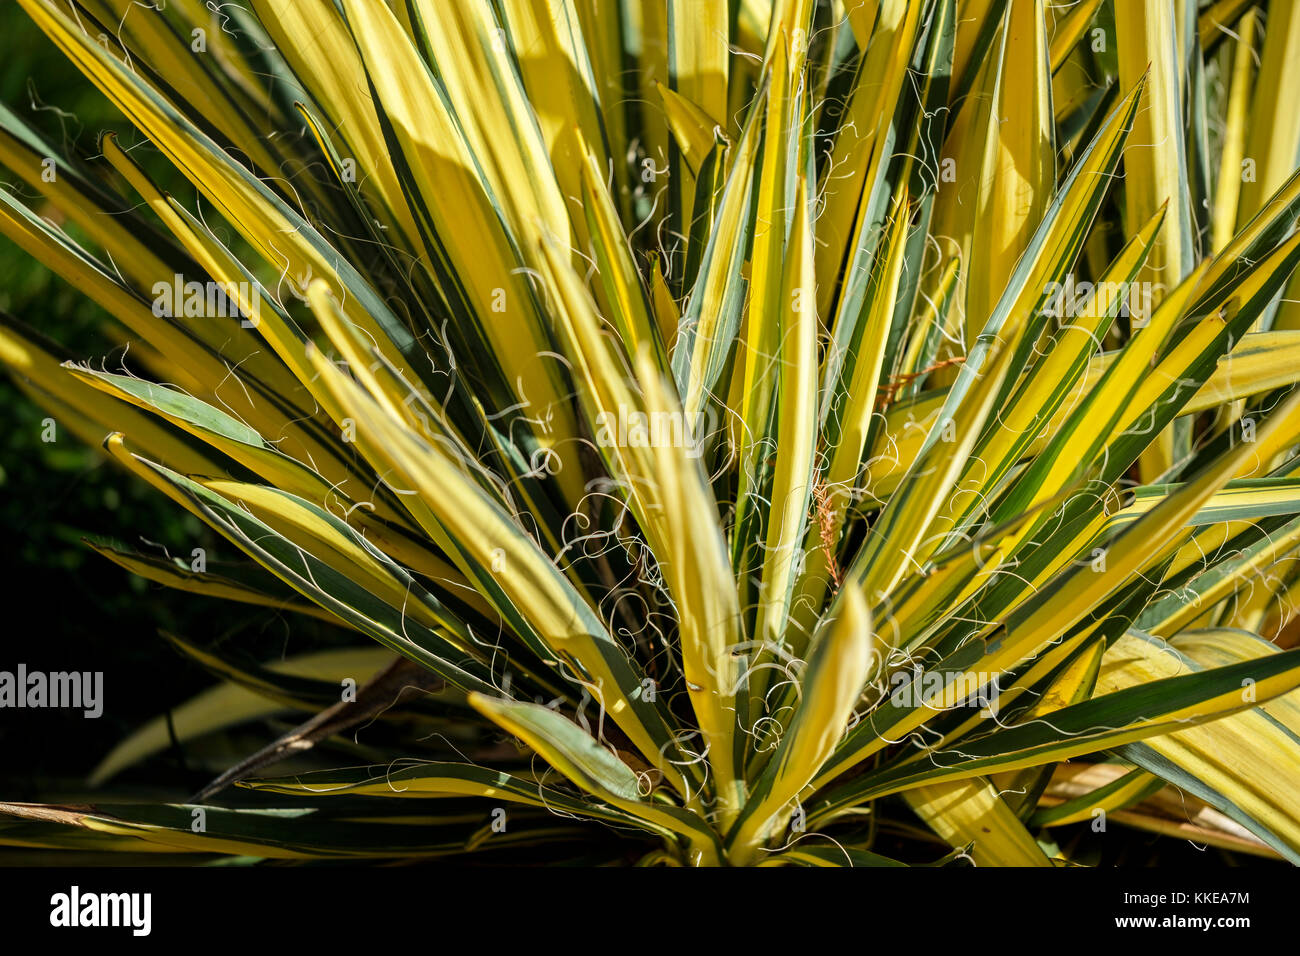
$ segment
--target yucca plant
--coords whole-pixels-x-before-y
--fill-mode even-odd
[[[102,136],[95,157],[63,152],[12,111],[0,116],[0,160],[43,204],[0,190],[0,230],[107,310],[128,347],[109,364],[71,355],[12,319],[0,326],[0,356],[51,417],[222,534],[247,560],[180,560],[96,544],[129,572],[200,595],[318,617],[354,639],[268,664],[248,663],[235,640],[170,639],[227,682],[128,738],[93,775],[96,785],[167,746],[287,709],[317,712],[184,804],[124,803],[109,790],[96,806],[5,804],[0,844],[269,858],[457,856],[715,865],[886,865],[962,858],[986,865],[1088,861],[1107,820],[1300,862],[1300,655],[1290,645],[1300,542],[1300,232],[1300,7],[1162,0],[261,0],[244,3],[19,0],[23,9],[140,133]],[[184,202],[157,185],[166,162],[202,197]],[[291,754],[326,769],[253,776]],[[362,746],[350,731],[378,719],[385,731]]]

